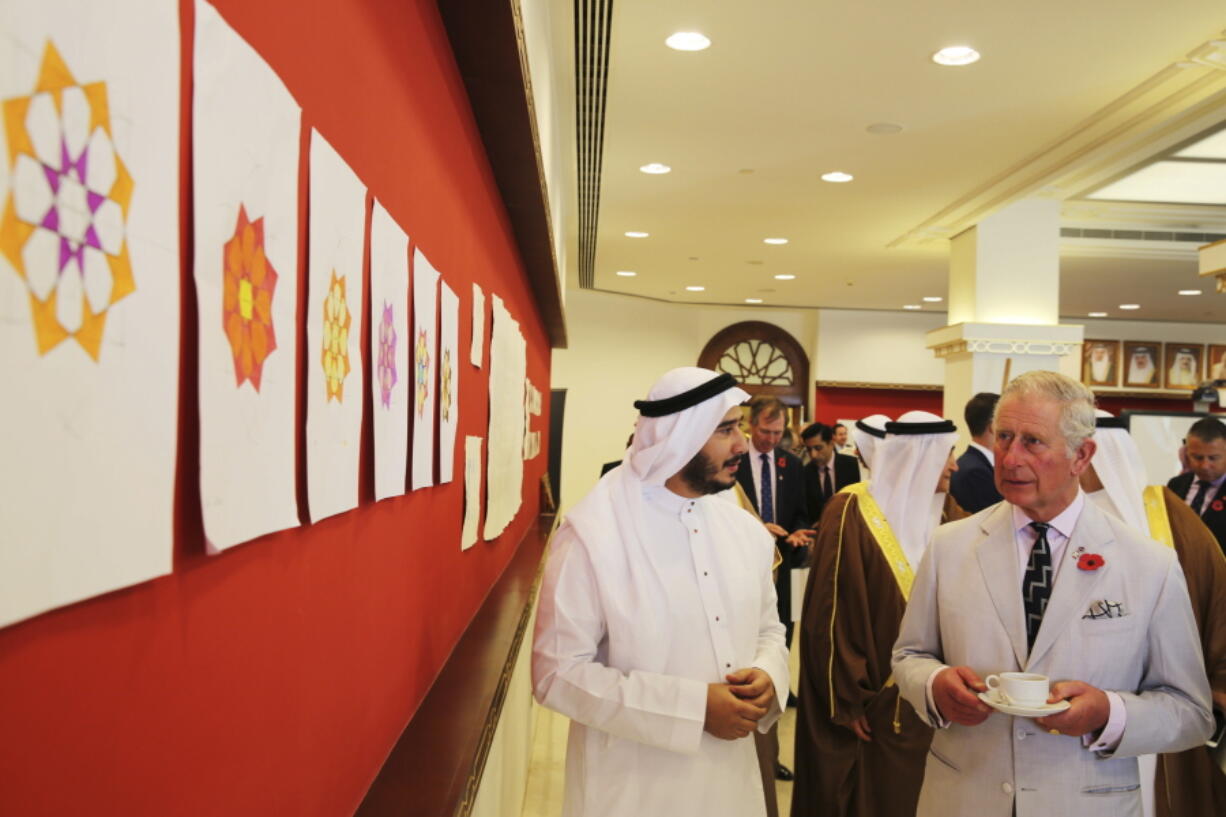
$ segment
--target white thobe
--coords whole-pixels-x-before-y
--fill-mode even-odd
[[[646,564],[630,564],[614,529],[599,542],[585,541],[568,522],[555,534],[541,590],[533,652],[534,692],[538,701],[572,719],[566,765],[564,817],[765,815],[761,777],[752,738],[723,741],[703,731],[708,684],[724,682],[726,674],[750,666],[765,669],[774,683],[776,702],[757,726],[764,733],[779,716],[788,691],[787,654],[771,576],[774,543],[761,524],[742,509],[715,496],[687,500],[660,486],[644,487],[645,530],[652,531]]]

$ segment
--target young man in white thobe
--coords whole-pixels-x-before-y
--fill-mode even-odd
[[[716,495],[735,485],[738,463],[747,446],[739,427],[740,403],[749,397],[730,376],[688,366],[666,373],[635,406],[640,411],[633,442],[622,464],[608,473],[569,513],[553,539],[541,591],[533,651],[533,686],[537,701],[571,718],[563,815],[567,817],[719,814],[764,815],[765,805],[752,731],[766,732],[781,713],[788,686],[787,656],[771,575],[775,544],[758,519]]]

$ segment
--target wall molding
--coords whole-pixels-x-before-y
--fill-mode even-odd
[[[935,356],[941,358],[963,353],[986,353],[1012,355],[1017,354],[1043,356],[1065,356],[1074,352],[1082,343],[1058,340],[1012,339],[990,338],[965,338],[947,342],[931,347]]]
[[[524,641],[542,575],[548,540],[558,520],[553,514],[542,514],[528,529],[511,560],[458,642],[420,705],[397,740],[356,811],[355,817],[467,817],[471,814],[517,658]]]
[[[817,389],[826,388],[875,389],[882,390],[920,391],[943,391],[945,387],[941,384],[919,384],[887,383],[848,381],[816,380],[815,385]]]

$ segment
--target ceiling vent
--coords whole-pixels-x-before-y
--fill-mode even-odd
[[[576,109],[579,221],[578,247],[580,289],[594,288],[594,265],[599,207],[607,84],[611,31],[612,0],[575,0],[575,17]]]

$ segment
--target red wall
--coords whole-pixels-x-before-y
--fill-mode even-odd
[[[376,504],[372,502],[369,405],[365,418],[361,508],[312,526],[273,534],[217,556],[204,555],[199,497],[195,297],[190,276],[190,77],[193,5],[181,0],[183,67],[182,123],[183,330],[176,487],[174,572],[166,577],[53,611],[0,631],[0,815],[339,815],[351,813],[537,511],[537,486],[547,455],[526,464],[524,508],[502,538],[460,553],[464,434],[487,434],[487,370],[461,366],[458,480]],[[547,395],[550,353],[436,8],[432,0],[216,0],[223,15],[276,69],[303,108],[304,129],[318,127],[461,295],[460,338],[471,336],[471,281],[503,297],[528,337],[528,377]]]
[[[942,411],[943,391],[835,387],[818,387],[816,391],[814,416],[817,421],[832,424],[842,418],[859,419],[872,414],[881,413],[895,419],[906,411],[921,410],[940,415]]]

